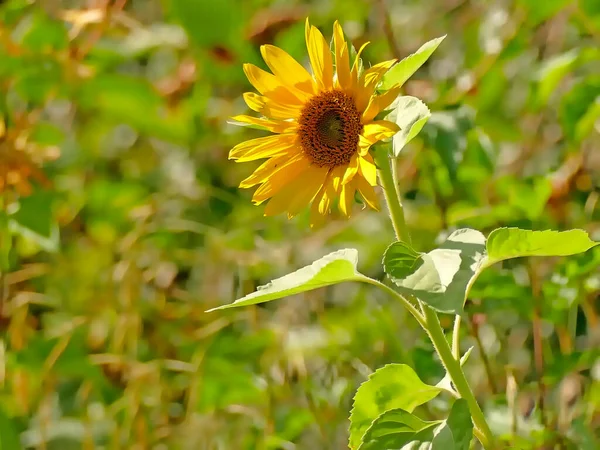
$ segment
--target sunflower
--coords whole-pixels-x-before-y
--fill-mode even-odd
[[[376,167],[369,148],[378,141],[393,136],[398,130],[397,124],[384,120],[375,120],[376,116],[395,100],[401,86],[395,86],[379,96],[375,93],[377,85],[396,60],[387,61],[374,65],[366,70],[360,71],[360,55],[366,44],[359,49],[351,68],[349,50],[340,25],[336,20],[333,30],[334,53],[330,48],[320,31],[306,20],[305,35],[313,75],[281,48],[270,45],[261,46],[261,53],[272,74],[250,64],[244,64],[244,71],[250,82],[261,94],[245,93],[244,98],[249,108],[261,114],[261,118],[245,115],[232,117],[236,121],[269,130],[275,134],[239,143],[230,152],[228,158],[241,162],[268,158],[250,176],[241,182],[240,188],[248,188],[259,185],[251,200],[257,205],[269,200],[265,208],[265,217],[287,212],[289,219],[311,204],[311,227],[319,224],[331,211],[337,198],[339,211],[346,217],[350,216],[355,194],[359,193],[365,204],[374,209],[379,209],[374,187],[377,183]]]

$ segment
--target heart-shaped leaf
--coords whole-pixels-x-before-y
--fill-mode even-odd
[[[529,256],[566,256],[585,252],[600,243],[591,240],[584,230],[554,231],[534,231],[515,228],[502,228],[492,231],[487,240],[479,231],[468,229],[460,229],[451,234],[441,247],[421,255],[403,242],[394,242],[385,252],[383,261],[384,269],[396,285],[399,292],[417,297],[438,311],[459,314],[462,309],[471,286],[482,271],[489,266],[506,259]]]
[[[409,245],[401,241],[397,241],[388,247],[388,248],[384,254],[383,265],[391,271],[393,270],[394,273],[397,278],[403,278],[413,273],[423,263],[422,254],[416,251]]]
[[[264,286],[260,286],[257,291],[243,297],[230,304],[211,309],[207,312],[217,310],[250,305],[267,302],[288,296],[347,281],[364,281],[369,279],[357,271],[358,252],[354,249],[343,249],[329,254],[307,266],[273,281]]]
[[[407,143],[416,137],[431,116],[429,109],[422,101],[415,97],[409,96],[401,96],[395,101],[392,112],[387,116],[387,120],[394,120],[401,130],[393,136],[393,152],[394,156],[398,156]]]
[[[403,59],[389,70],[384,77],[381,86],[384,91],[396,85],[403,85],[429,58],[437,48],[446,36],[445,35],[432,40],[424,44],[414,53],[408,56]]]
[[[350,447],[354,449],[358,448],[365,433],[374,421],[385,412],[394,409],[401,409],[409,413],[413,411],[416,407],[429,401],[437,396],[442,389],[423,383],[413,369],[403,364],[390,364],[379,369],[370,376],[368,380],[359,387],[354,398],[354,405],[350,417]]]
[[[484,261],[485,249],[485,237],[478,231],[470,229],[461,229],[452,233],[439,248],[419,256],[420,263],[415,263],[416,270],[408,274],[405,243],[396,242],[387,249],[384,258],[384,269],[396,285],[398,291],[404,294],[415,296],[438,311],[459,314],[463,307],[468,288]]]
[[[358,450],[389,450],[398,449],[411,442],[416,440],[428,440],[433,439],[433,433],[436,427],[440,425],[441,421],[426,422],[414,415],[402,409],[393,409],[382,414],[375,419],[364,435]]]

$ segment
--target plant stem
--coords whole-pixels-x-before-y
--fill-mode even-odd
[[[384,146],[379,146],[375,151],[375,160],[378,170],[379,178],[382,185],[390,216],[397,239],[410,244],[411,240],[405,221],[403,207],[401,203],[396,178],[396,171],[391,168],[394,160],[390,160],[388,149]]]
[[[403,296],[388,286],[372,278],[368,278],[363,281],[376,286],[382,289],[390,294],[397,299],[401,301],[405,307],[413,316],[422,327],[426,330],[426,323],[425,318],[413,304]]]
[[[388,290],[394,292],[395,297],[400,297],[405,305],[410,305],[410,311],[423,327],[429,336],[437,352],[459,395],[466,400],[476,429],[475,434],[480,441],[485,450],[494,449],[494,439],[488,424],[465,376],[461,366],[459,357],[455,357],[442,329],[436,312],[427,305],[419,301],[422,313],[415,308],[411,302],[388,288]],[[410,235],[406,226],[403,209],[399,193],[396,173],[393,169],[395,160],[390,161],[388,148],[381,146],[375,149],[375,160],[388,207],[390,216],[397,239],[410,243]],[[419,321],[419,317],[424,318],[424,322]]]
[[[432,342],[457,391],[467,402],[474,423],[479,431],[478,435],[482,445],[486,449],[493,449],[493,437],[490,429],[465,376],[459,361],[453,357],[452,351],[439,322],[438,316],[435,311],[426,305],[424,305],[424,313],[427,326],[427,331]]]

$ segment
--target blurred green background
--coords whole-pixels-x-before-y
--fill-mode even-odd
[[[128,0],[7,0],[0,3],[0,108],[7,130],[0,143],[0,178],[4,211],[1,217],[0,356],[0,441],[2,450],[31,449],[207,449],[347,449],[347,419],[356,388],[371,372],[389,362],[409,363],[425,382],[436,383],[444,373],[422,331],[400,306],[371,288],[350,284],[328,288],[263,306],[205,314],[205,310],[228,302],[333,250],[351,246],[360,250],[359,270],[382,280],[381,255],[394,236],[385,214],[358,210],[350,221],[334,219],[318,232],[309,231],[307,213],[289,221],[283,216],[268,218],[250,202],[251,192],[235,187],[254,167],[227,161],[229,148],[262,132],[227,125],[227,117],[247,112],[241,93],[252,90],[241,69],[244,61],[261,65],[259,45],[273,42],[306,64],[303,22],[307,16],[330,39],[332,22],[338,19],[355,47],[369,40],[364,63],[404,57],[432,38],[448,35],[433,57],[405,86],[404,93],[422,98],[434,113],[420,136],[404,150],[398,168],[416,248],[426,252],[457,227],[477,228],[486,234],[498,225],[542,229],[583,228],[600,239],[600,2],[596,0],[317,0]],[[477,282],[467,303],[462,351],[475,347],[466,369],[495,433],[505,436],[511,449],[600,449],[600,247],[581,256],[564,259],[518,260],[486,272]],[[442,417],[448,405],[442,398],[418,411],[422,418]],[[452,317],[444,316],[442,325],[450,330]],[[534,349],[534,332],[543,346]]]

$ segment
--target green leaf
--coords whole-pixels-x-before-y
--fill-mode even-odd
[[[57,146],[63,143],[65,139],[65,134],[60,128],[53,124],[49,122],[38,122],[35,126],[32,131],[31,138],[35,143],[44,146]]]
[[[560,232],[550,230],[540,231],[523,230],[518,228],[500,228],[491,232],[486,242],[487,260],[484,266],[489,266],[495,263],[506,259],[529,256],[567,256],[585,252],[600,243],[592,241],[584,230],[572,230]]]
[[[14,213],[9,216],[9,226],[12,231],[32,240],[43,249],[50,252],[56,251],[59,246],[59,229],[52,210],[52,194],[46,191],[39,191],[31,195],[20,199],[18,208]]]
[[[434,436],[431,445],[431,450],[469,450],[471,441],[473,437],[473,423],[471,418],[466,400],[462,399],[457,399],[454,403],[447,419],[434,432]]]
[[[600,118],[600,95],[598,95],[593,103],[589,107],[588,109],[578,121],[575,127],[575,135],[574,135],[576,142],[580,142],[592,133],[593,133],[597,123]]]
[[[422,265],[423,261],[421,257],[422,254],[416,251],[409,245],[401,241],[397,241],[389,246],[384,254],[383,265],[394,271],[397,278],[403,278],[411,274]]]
[[[193,132],[192,117],[182,103],[176,107],[169,107],[148,81],[142,78],[117,74],[102,74],[83,85],[79,92],[80,107],[84,110],[99,114],[116,123],[126,123],[140,131],[153,136],[176,142],[188,142]]]
[[[586,122],[590,119],[584,119],[591,108],[592,110],[592,116],[594,106],[600,94],[600,75],[590,75],[576,83],[568,93],[564,97],[561,103],[559,111],[559,115],[566,138],[576,142],[584,130],[578,130],[578,125],[583,118]]]
[[[408,295],[414,295],[438,311],[459,314],[462,310],[469,286],[483,263],[485,252],[485,237],[478,231],[470,229],[461,229],[452,233],[440,247],[420,256],[421,263],[414,264],[415,270],[409,273],[406,257],[407,251],[402,249],[406,244],[396,242],[387,249],[384,256],[384,270],[396,285],[399,292]]]
[[[578,59],[580,50],[576,49],[553,57],[545,62],[539,72],[537,77],[539,81],[535,102],[535,106],[541,107],[547,104],[548,100],[562,79],[571,71]]]
[[[375,419],[365,433],[358,450],[393,450],[398,449],[409,443],[420,445],[419,449],[436,450],[468,450],[473,437],[473,425],[466,400],[460,398],[454,402],[446,421],[425,422],[412,414],[401,409],[396,409],[385,412]]]
[[[182,24],[192,41],[199,46],[226,46],[235,45],[241,35],[244,23],[243,9],[233,0],[222,0],[216,2],[212,0],[174,0],[169,3],[171,14]]]
[[[354,402],[350,417],[350,433],[349,444],[352,449],[358,448],[365,433],[372,423],[385,412],[395,409],[402,409],[409,413],[413,411],[416,407],[429,401],[437,396],[442,389],[423,383],[413,369],[403,364],[389,364],[379,369],[370,376],[368,380],[359,387],[354,398]]]
[[[527,20],[532,27],[548,19],[556,14],[568,4],[572,2],[568,0],[548,0],[544,2],[540,2],[537,0],[520,0],[520,5],[525,8]]]
[[[389,120],[395,121],[401,130],[393,136],[393,152],[394,156],[398,156],[407,143],[416,137],[431,116],[429,109],[422,101],[417,98],[409,96],[401,96],[396,100],[394,109],[388,117]]]
[[[381,86],[382,89],[386,90],[398,84],[403,85],[429,58],[444,39],[446,35],[432,40],[424,44],[414,53],[403,59],[389,70],[384,77]]]
[[[53,19],[41,11],[36,11],[36,13],[25,19],[22,28],[25,28],[21,40],[22,45],[33,51],[40,52],[65,49],[68,45],[68,37],[67,30],[63,23]]]
[[[212,309],[206,312],[217,310],[250,305],[266,302],[346,281],[364,281],[369,279],[357,271],[358,252],[354,249],[343,249],[329,254],[305,267],[275,280],[264,286],[259,287],[257,291],[237,300],[233,303]]]
[[[453,182],[457,182],[458,169],[462,162],[468,143],[467,137],[469,132],[474,128],[474,123],[475,111],[467,106],[461,106],[460,108],[446,111],[434,112],[422,132],[422,138],[427,146],[436,150],[448,172],[449,177]]]
[[[12,421],[6,414],[0,406],[0,450],[18,450],[22,448],[18,433]]]
[[[364,435],[358,450],[387,450],[398,449],[415,440],[415,438],[422,440],[433,438],[433,432],[436,426],[440,425],[440,421],[427,422],[422,420],[416,416],[402,409],[394,409],[385,412],[375,419]]]

